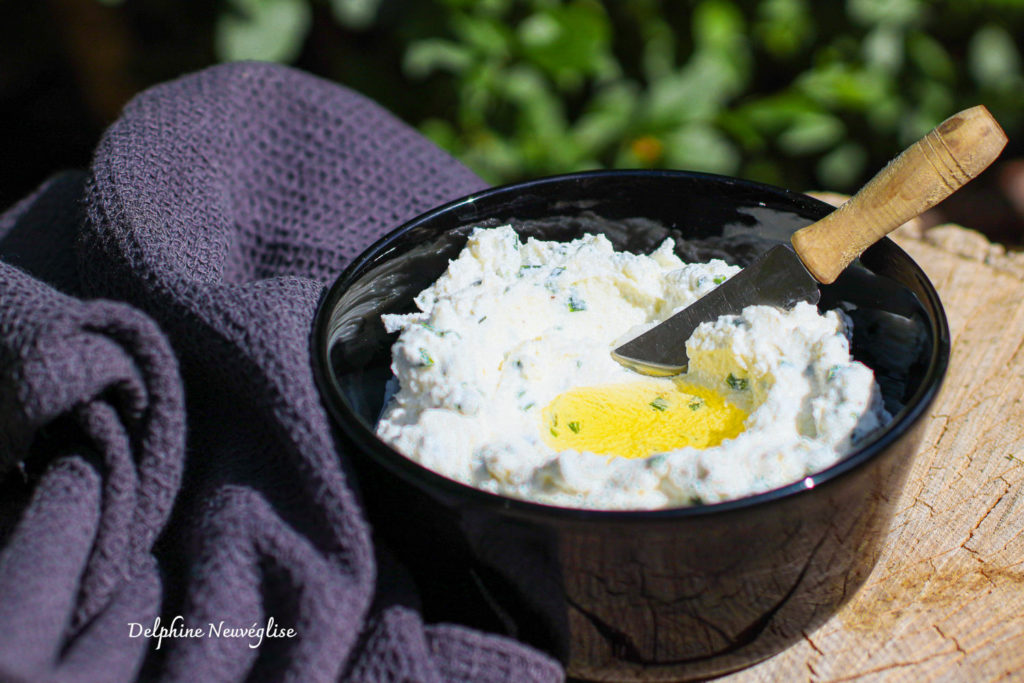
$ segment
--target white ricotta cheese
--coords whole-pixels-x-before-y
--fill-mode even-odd
[[[544,408],[569,389],[650,381],[612,360],[609,350],[703,296],[740,269],[719,260],[685,264],[674,253],[671,239],[648,256],[615,251],[605,236],[591,235],[566,243],[530,239],[523,245],[511,227],[475,230],[464,249],[435,283],[415,297],[418,313],[382,316],[388,332],[401,332],[393,348],[393,370],[399,385],[376,426],[378,436],[408,457],[449,478],[502,495],[567,507],[610,509],[647,509],[728,500],[789,484],[836,462],[859,438],[889,421],[871,370],[849,356],[850,320],[838,310],[820,314],[813,305],[801,303],[789,311],[759,305],[700,325],[686,344],[690,362],[686,383],[716,391],[747,416],[739,434],[707,448],[687,446],[636,458],[552,447],[546,432],[564,428],[545,422]]]

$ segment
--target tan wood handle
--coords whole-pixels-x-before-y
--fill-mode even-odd
[[[832,283],[844,269],[868,247],[905,222],[935,205],[978,175],[996,159],[1006,144],[1008,138],[985,106],[979,105],[953,115],[903,152],[870,180],[858,193],[823,219],[794,233],[791,240],[795,250],[812,275],[824,284]]]

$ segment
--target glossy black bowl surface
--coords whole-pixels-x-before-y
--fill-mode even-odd
[[[917,265],[887,238],[872,247],[832,285],[822,287],[821,309],[840,307],[854,319],[853,355],[874,369],[893,420],[836,465],[787,487],[719,504],[646,511],[607,511],[560,508],[495,495],[454,482],[404,457],[376,438],[372,430],[383,406],[394,337],[384,332],[381,313],[413,311],[412,298],[441,275],[475,226],[513,225],[520,234],[565,241],[589,232],[604,232],[617,248],[647,253],[671,235],[684,261],[720,257],[740,265],[833,209],[820,201],[773,187],[719,176],[672,171],[610,171],[553,177],[479,192],[419,216],[378,241],[351,264],[328,291],[318,313],[312,340],[315,375],[346,452],[352,454],[372,524],[414,572],[428,619],[453,620],[509,634],[560,657],[571,676],[592,680],[684,680],[710,677],[747,666],[780,651],[826,619],[861,585],[872,567],[920,436],[921,419],[940,387],[948,363],[949,337],[944,313],[935,290]]]

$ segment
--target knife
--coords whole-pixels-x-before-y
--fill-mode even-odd
[[[771,247],[743,270],[683,310],[612,351],[612,356],[624,365],[646,375],[668,376],[685,372],[688,364],[685,343],[699,324],[725,315],[738,314],[749,305],[771,305],[788,308],[803,300],[817,304],[820,294],[818,284],[829,284],[867,248],[899,226],[932,207],[978,175],[996,159],[1008,141],[1006,135],[985,106],[978,105],[951,116],[894,159],[850,199],[826,217],[793,233],[790,246],[778,245]]]

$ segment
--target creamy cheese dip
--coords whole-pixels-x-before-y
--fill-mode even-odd
[[[805,302],[789,310],[757,305],[700,325],[686,342],[690,370],[677,378],[646,378],[613,361],[609,350],[699,299],[740,270],[723,262],[682,263],[669,239],[648,256],[615,251],[606,237],[592,234],[566,243],[528,239],[524,245],[510,226],[474,230],[462,252],[435,283],[415,297],[418,313],[382,316],[387,331],[401,333],[393,347],[393,371],[399,383],[376,428],[379,436],[408,457],[447,477],[494,493],[565,507],[612,509],[647,509],[728,500],[789,484],[836,462],[859,438],[889,421],[871,370],[850,358],[850,320],[838,310],[822,314]]]

